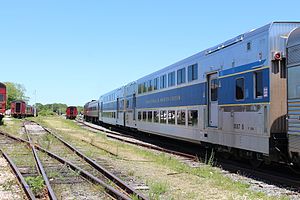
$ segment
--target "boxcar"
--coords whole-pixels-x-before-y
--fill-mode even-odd
[[[128,127],[150,133],[206,145],[213,146],[219,151],[234,153],[256,161],[275,162],[289,162],[300,163],[300,84],[299,79],[300,59],[300,22],[273,22],[262,27],[247,32],[213,47],[207,49],[153,73],[101,96],[99,100],[99,122]],[[286,118],[288,113],[289,118],[288,127]],[[288,66],[288,82],[287,79],[287,64]]]
[[[69,119],[75,119],[78,113],[77,108],[78,107],[73,106],[69,106],[68,108],[67,106],[66,113],[66,118]]]
[[[16,118],[22,118],[26,116],[26,105],[25,101],[19,100],[15,100],[17,101],[12,101],[11,104],[11,115]]]
[[[5,114],[6,106],[6,88],[5,84],[1,83],[0,84],[0,123]]]

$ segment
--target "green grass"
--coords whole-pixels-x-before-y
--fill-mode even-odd
[[[150,199],[156,200],[160,199],[160,196],[168,191],[169,186],[168,185],[166,182],[151,182],[153,183],[148,183],[148,185],[150,185],[149,195]]]
[[[44,181],[42,176],[38,176],[36,177],[26,177],[25,180],[30,187],[32,191],[35,195],[36,196],[42,196],[43,192],[43,191],[45,187]]]

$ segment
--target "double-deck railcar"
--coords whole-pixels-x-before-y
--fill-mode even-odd
[[[300,22],[274,22],[265,26],[240,35],[232,39],[187,58],[104,95],[99,98],[99,122],[108,124],[122,126],[150,133],[186,141],[213,146],[220,151],[234,153],[254,161],[277,162],[286,161],[300,164],[300,85],[299,79],[300,59]],[[288,113],[288,125],[286,119]]]
[[[69,106],[68,108],[67,106],[66,113],[66,118],[69,119],[75,119],[76,118],[78,114],[77,107],[75,106]]]
[[[84,107],[84,118],[85,120],[90,122],[97,123],[99,122],[99,101],[97,100],[92,100],[92,101],[85,104]]]
[[[5,84],[1,83],[0,84],[0,122],[1,122],[3,117],[4,117],[6,109],[6,88]]]
[[[16,118],[24,118],[26,115],[26,102],[22,100],[16,100],[11,102],[11,115]]]

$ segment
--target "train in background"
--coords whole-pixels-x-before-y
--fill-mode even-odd
[[[0,122],[1,122],[5,114],[6,108],[6,88],[5,84],[4,84],[0,82]]]
[[[21,100],[16,100],[11,102],[11,116],[16,117],[14,118],[19,118],[32,117],[36,114],[37,117],[37,111],[35,107],[33,106],[28,105],[25,101]]]
[[[77,107],[75,106],[69,106],[68,108],[67,106],[66,113],[66,119],[75,119],[78,114]]]
[[[262,163],[283,162],[293,165],[300,165],[300,22],[273,22],[260,28],[247,32],[211,48],[207,49],[110,92],[100,96],[99,100],[88,102],[84,107],[84,119],[96,123],[113,125],[204,145],[214,148],[225,155],[233,155],[249,159],[253,165],[257,166]]]

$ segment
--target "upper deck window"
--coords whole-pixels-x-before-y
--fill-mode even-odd
[[[262,98],[263,96],[263,75],[262,71],[257,71],[259,72],[254,72],[255,88],[255,98]]]
[[[244,89],[245,91],[244,84],[244,78],[239,78],[237,79],[236,80],[236,100],[243,100],[244,98]]]
[[[146,82],[144,82],[143,85],[143,93],[147,92],[148,87],[148,83]]]
[[[178,85],[186,82],[185,79],[186,75],[185,77],[185,68],[183,68],[178,70],[177,71],[177,83]]]
[[[154,81],[150,80],[148,82],[148,92],[152,91],[153,87],[153,82]]]
[[[162,75],[160,78],[160,87],[161,89],[166,88],[167,84],[166,85],[167,78],[166,80],[166,75]]]
[[[198,64],[193,64],[195,65],[188,66],[188,82],[190,82],[194,80],[197,80],[198,78]]]
[[[159,78],[155,78],[154,81],[154,85],[153,90],[158,90],[159,82]]]
[[[143,85],[141,84],[139,84],[138,87],[138,94],[141,94],[142,93],[142,89]]]
[[[171,72],[168,74],[168,86],[170,87],[175,85],[175,71]]]

